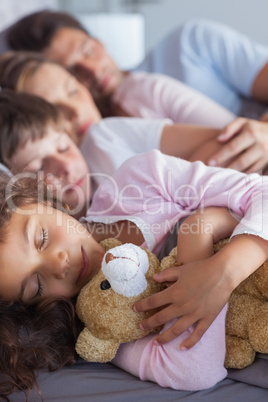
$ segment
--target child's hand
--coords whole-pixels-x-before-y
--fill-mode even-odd
[[[160,344],[166,343],[177,337],[194,324],[196,325],[194,330],[190,337],[184,341],[181,345],[182,350],[190,348],[197,343],[227,302],[233,289],[224,276],[221,269],[216,263],[214,256],[205,260],[194,262],[178,267],[172,267],[165,270],[155,276],[156,282],[174,282],[168,288],[158,293],[140,301],[135,304],[135,311],[141,312],[161,307],[163,309],[142,322],[141,327],[146,330],[155,328],[166,323],[175,318],[179,317],[175,324],[160,335],[156,336],[155,341]]]

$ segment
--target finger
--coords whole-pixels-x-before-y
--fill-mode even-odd
[[[169,292],[170,288],[168,288],[151,296],[150,296],[135,303],[134,307],[133,305],[133,310],[136,312],[143,312],[158,308],[170,303],[170,299]]]
[[[157,344],[162,345],[166,343],[171,341],[179,336],[183,333],[194,324],[195,320],[196,319],[190,316],[188,317],[178,318],[178,320],[170,327],[165,331],[158,335],[154,338],[154,343]]]
[[[156,313],[150,317],[144,320],[140,323],[141,328],[145,330],[150,330],[161,326],[174,319],[178,317],[177,309],[176,311],[172,305],[168,306],[162,310]]]
[[[258,161],[249,168],[247,170],[243,171],[248,174],[250,173],[254,173],[265,174],[264,171],[267,165],[267,160],[260,160],[262,161]]]
[[[224,145],[221,149],[213,155],[211,157],[208,162],[209,165],[219,166],[223,165],[227,162],[241,153],[254,144],[254,138],[247,132],[243,132],[238,136],[234,138],[228,143]]]
[[[245,171],[255,164],[258,160],[260,156],[260,152],[258,151],[257,147],[251,147],[246,151],[242,153],[236,158],[226,165],[226,167],[234,169],[240,171]]]
[[[266,162],[261,158],[263,158],[263,154],[258,146],[259,145],[254,145],[241,154],[240,153],[239,157],[234,160],[229,164],[226,167],[245,172],[249,173],[250,172],[255,172],[262,169],[266,164]]]
[[[199,322],[198,322],[194,330],[190,336],[185,340],[181,343],[180,348],[182,350],[186,350],[191,348],[200,340],[211,324],[213,322],[210,320],[208,321],[202,320]]]
[[[238,133],[244,125],[246,123],[247,119],[243,118],[238,118],[226,126],[218,137],[218,140],[221,142],[225,142]]]
[[[160,283],[165,282],[174,282],[178,280],[179,276],[179,268],[177,267],[169,267],[171,268],[167,268],[153,276],[154,280]]]

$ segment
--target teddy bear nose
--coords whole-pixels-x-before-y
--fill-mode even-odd
[[[107,253],[105,259],[106,264],[107,264],[111,261],[114,260],[115,256],[114,258],[113,254],[109,253]]]
[[[147,286],[147,281],[145,275],[149,267],[149,262],[147,254],[144,250],[132,244],[125,244],[114,248],[106,254],[102,262],[102,267],[101,267],[104,277],[108,280],[110,285],[114,292],[121,294],[128,297],[131,297],[139,294],[145,290]]]

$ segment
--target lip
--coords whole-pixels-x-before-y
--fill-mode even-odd
[[[113,74],[107,74],[99,83],[99,88],[103,93],[108,86],[113,76],[111,75]]]
[[[92,121],[89,121],[85,123],[79,128],[78,133],[78,137],[80,138],[85,136],[88,131],[88,130],[92,124]]]
[[[66,193],[70,193],[76,190],[77,187],[81,187],[84,180],[84,177],[82,178],[69,187],[67,191],[66,192]]]
[[[87,255],[84,250],[82,246],[81,247],[81,266],[79,274],[77,279],[76,282],[77,283],[81,282],[87,275],[89,271],[89,260]]]

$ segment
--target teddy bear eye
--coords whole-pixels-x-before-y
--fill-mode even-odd
[[[105,280],[101,282],[100,288],[103,290],[107,290],[107,289],[111,288],[111,286],[108,280]]]

